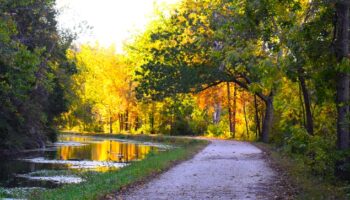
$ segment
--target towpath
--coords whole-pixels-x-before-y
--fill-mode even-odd
[[[189,199],[196,199],[200,200],[207,199],[265,199],[274,199],[277,197],[270,190],[275,181],[276,175],[273,169],[269,167],[262,151],[250,143],[244,142],[221,140],[212,140],[210,144],[192,159],[182,163],[172,168],[163,174],[147,183],[136,187],[124,194],[119,194],[116,199],[137,200],[145,199],[149,200],[162,199],[166,200]]]

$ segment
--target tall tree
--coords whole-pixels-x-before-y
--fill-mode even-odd
[[[344,150],[349,148],[349,91],[349,74],[347,69],[342,68],[338,73],[337,82],[337,87],[336,91],[337,95],[336,101],[338,114],[337,119],[337,132],[338,140],[337,144],[339,149]],[[335,53],[337,60],[337,64],[349,66],[349,4],[350,2],[347,0],[338,0],[335,5],[336,9],[335,16],[336,21],[334,30],[335,32],[335,38],[334,45]]]
[[[234,133],[235,135],[234,129],[233,125],[234,126],[233,122],[234,123],[232,119],[232,115],[231,100],[231,91],[230,84],[231,83],[227,82],[227,98],[228,104],[227,102],[229,117],[229,123],[230,133],[233,138],[234,138]]]
[[[61,113],[66,110],[67,102],[64,96],[64,90],[67,85],[67,81],[69,77],[75,70],[74,64],[67,59],[66,52],[70,45],[73,38],[71,34],[58,31],[56,18],[57,12],[54,7],[55,1],[51,0],[28,1],[24,0],[15,1],[3,0],[0,5],[0,21],[2,22],[1,31],[2,36],[0,43],[2,51],[0,77],[2,85],[1,99],[5,99],[0,107],[1,122],[0,127],[3,140],[0,145],[4,148],[27,148],[44,146],[47,140],[55,140],[54,119]],[[17,88],[11,91],[10,88]]]
[[[237,89],[238,89],[236,84],[234,84],[234,88],[233,101],[233,116],[232,114],[233,121],[233,125],[232,129],[234,134],[233,136],[235,136],[236,132],[236,125],[237,119],[236,121],[237,111]]]

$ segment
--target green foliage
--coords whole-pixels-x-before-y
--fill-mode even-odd
[[[271,141],[309,166],[312,173],[326,177],[332,177],[337,161],[344,161],[340,168],[348,168],[347,153],[340,153],[335,150],[336,110],[335,97],[338,72],[349,72],[349,59],[337,60],[334,54],[334,5],[328,1],[285,1],[273,0],[267,1],[183,0],[173,9],[158,13],[145,32],[137,36],[128,47],[127,57],[114,54],[113,48],[103,48],[84,45],[76,51],[68,51],[72,37],[59,32],[56,26],[54,0],[20,1],[2,0],[0,10],[0,147],[8,149],[42,146],[45,141],[55,139],[54,124],[61,128],[92,132],[122,132],[159,133],[171,135],[197,135],[205,133],[217,137],[228,135],[228,108],[221,108],[225,101],[219,92],[211,94],[215,98],[204,103],[213,106],[200,106],[196,101],[197,94],[226,82],[234,82],[241,90],[259,98],[254,106],[251,100],[241,97],[239,105],[245,106],[244,117],[237,115],[233,121],[239,123],[247,121],[243,131],[242,126],[235,130],[248,139],[252,126],[257,135],[263,120],[274,128],[269,132]],[[314,136],[306,132],[307,122],[306,107],[311,109]],[[213,123],[211,119],[212,107],[220,102],[220,122]],[[273,102],[274,119],[269,124],[264,115],[268,110],[268,102]],[[231,106],[227,99],[226,106]],[[305,106],[307,100],[311,102]]]
[[[7,195],[5,189],[1,187],[0,188],[0,198],[5,198],[9,195]]]
[[[205,127],[206,125],[203,118],[201,118],[198,108],[196,109],[197,105],[194,101],[193,96],[189,95],[178,95],[171,98],[166,98],[162,103],[163,105],[159,111],[162,119],[160,121],[159,129],[159,133],[174,135],[200,135],[204,133]]]
[[[290,137],[286,138],[286,145],[284,146],[284,150],[294,156],[301,160],[305,165],[309,166],[310,172],[315,175],[325,178],[332,178],[334,175],[336,167],[335,165],[340,157],[340,153],[336,151],[335,141],[335,137],[324,137],[316,135],[317,136],[311,136],[307,133],[305,129],[299,126],[295,126],[290,129],[291,133]]]
[[[315,174],[311,173],[310,174],[311,170],[302,157],[302,155],[291,154],[290,152],[284,151],[279,148],[275,148],[269,145],[259,143],[255,145],[257,145],[264,150],[269,153],[272,162],[281,168],[288,176],[288,182],[292,188],[297,188],[295,199],[348,199],[349,195],[347,183],[335,180],[331,177],[326,179],[320,176],[315,176]]]
[[[330,138],[317,136],[313,136],[309,144],[308,145],[308,150],[306,154],[310,159],[308,163],[307,164],[311,166],[312,169],[314,174],[329,178],[334,176],[334,173],[336,168],[335,166],[336,162],[339,158],[339,154],[336,150],[335,142],[335,137]]]
[[[37,147],[43,146],[47,140],[55,140],[55,132],[53,126],[55,117],[65,110],[67,105],[64,97],[65,79],[71,75],[74,65],[68,62],[65,53],[70,44],[72,38],[71,35],[61,35],[57,29],[56,24],[56,16],[57,12],[54,8],[54,1],[50,0],[30,1],[22,0],[16,1],[2,0],[0,10],[0,111],[0,149],[17,149]]]
[[[299,126],[294,126],[290,128],[291,134],[292,135],[288,138],[286,138],[286,145],[287,143],[286,149],[292,153],[304,155],[302,154],[305,154],[308,149],[308,146],[310,142],[310,137],[304,128],[303,128]]]
[[[222,123],[218,123],[220,124],[210,124],[207,129],[207,134],[210,136],[219,137],[223,135],[224,135],[225,131],[227,128],[228,127],[224,127],[223,128]]]
[[[203,135],[206,131],[208,127],[209,122],[208,117],[205,111],[201,110],[202,109],[195,108],[191,114],[191,120],[188,122],[191,130],[192,130],[194,136],[195,135]]]

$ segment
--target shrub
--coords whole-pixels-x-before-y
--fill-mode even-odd
[[[310,170],[312,174],[321,176],[325,178],[333,177],[336,162],[339,158],[339,154],[336,150],[335,143],[334,144],[335,139],[324,136],[317,135],[313,136],[308,135],[308,134],[304,128],[299,126],[294,126],[290,128],[291,132],[291,136],[286,138],[286,145],[284,149],[287,153],[296,157],[300,158],[304,164],[310,166]]]
[[[220,124],[212,124],[208,125],[207,134],[210,136],[218,137],[224,135],[225,131],[224,127],[219,123]]]
[[[194,135],[194,133],[190,126],[188,122],[180,118],[176,120],[170,131],[170,134],[173,135]]]
[[[304,128],[302,128],[298,126],[292,126],[294,127],[290,127],[291,134],[289,138],[288,136],[286,139],[286,150],[290,152],[290,153],[303,154],[307,151],[308,145],[310,141],[310,137]]]

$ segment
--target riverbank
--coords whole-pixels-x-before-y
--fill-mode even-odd
[[[310,166],[304,164],[302,160],[294,158],[293,156],[287,154],[268,144],[260,143],[252,143],[256,146],[264,151],[269,162],[271,167],[277,172],[279,176],[281,181],[280,185],[284,185],[287,190],[283,190],[284,193],[291,193],[295,195],[295,199],[350,199],[350,188],[348,184],[335,178],[332,180],[323,179],[317,176],[312,175],[310,168]]]
[[[120,190],[127,186],[145,181],[170,168],[181,161],[189,159],[208,144],[208,141],[176,137],[157,136],[139,135],[121,135],[99,134],[91,134],[92,136],[111,137],[122,139],[127,139],[146,142],[155,142],[173,146],[176,147],[156,153],[151,153],[143,160],[134,162],[130,165],[119,170],[102,173],[91,172],[87,172],[83,174],[85,182],[79,184],[65,185],[59,188],[36,192],[30,195],[29,199],[98,199],[103,197],[107,194]]]

